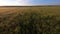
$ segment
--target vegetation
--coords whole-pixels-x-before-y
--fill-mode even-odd
[[[20,7],[22,8],[18,7],[14,10],[12,10],[9,12],[7,11],[3,13],[2,14],[4,15],[0,15],[0,34],[60,34],[60,13],[59,15],[60,11],[60,7]],[[11,12],[12,12],[13,13],[9,13]]]

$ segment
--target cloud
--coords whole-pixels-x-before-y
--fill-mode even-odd
[[[16,1],[10,0],[0,0],[0,6],[9,5],[16,5]]]
[[[29,5],[29,0],[16,0],[16,3],[19,5]]]
[[[28,0],[0,0],[0,6],[12,5],[28,5],[28,3],[29,5]]]

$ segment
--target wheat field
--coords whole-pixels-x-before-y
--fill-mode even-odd
[[[60,6],[29,6],[21,7],[23,6],[17,7],[18,6],[14,7],[0,7],[0,34],[60,34]]]

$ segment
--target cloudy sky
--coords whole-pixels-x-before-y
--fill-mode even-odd
[[[11,5],[15,6],[19,5],[17,6],[26,5],[60,5],[60,0],[0,0],[0,6],[7,6],[5,5],[10,6]]]

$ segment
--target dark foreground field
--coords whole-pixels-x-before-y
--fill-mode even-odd
[[[31,7],[0,7],[0,34],[60,34],[60,6],[48,6],[42,7],[44,6],[40,7],[35,7],[29,6]]]

